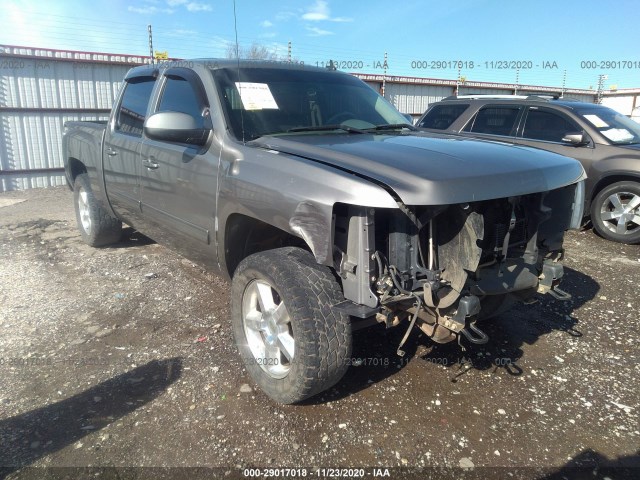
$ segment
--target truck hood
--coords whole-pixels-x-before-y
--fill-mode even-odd
[[[387,186],[407,205],[441,205],[477,201],[521,195],[556,189],[576,182],[586,177],[579,161],[539,149],[505,143],[445,135],[418,133],[408,135],[390,134],[325,134],[309,133],[300,135],[266,136],[253,141],[250,145],[330,165]]]

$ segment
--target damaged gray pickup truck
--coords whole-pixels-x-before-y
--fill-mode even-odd
[[[380,322],[390,327],[405,323],[407,332],[397,351],[416,327],[435,342],[485,343],[488,338],[478,325],[518,301],[530,302],[537,293],[550,294],[562,301],[569,296],[557,287],[562,275],[563,239],[565,230],[578,227],[582,218],[584,170],[577,161],[541,150],[494,142],[417,132],[402,115],[363,81],[344,73],[289,64],[199,60],[133,68],[127,75],[108,122],[68,122],[63,143],[67,181],[72,188],[80,233],[89,245],[100,246],[119,241],[123,221],[148,236],[232,280],[232,324],[238,348],[252,379],[273,399],[283,403],[296,403],[331,387],[343,376],[350,362],[352,330]]]

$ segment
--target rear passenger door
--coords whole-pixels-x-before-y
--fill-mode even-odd
[[[513,138],[516,134],[524,109],[523,105],[505,104],[489,104],[480,108],[464,127],[461,132],[463,134],[468,134],[475,137],[489,138],[497,140],[513,141]]]
[[[102,152],[103,158],[103,169],[106,185],[106,189],[109,200],[115,210],[129,225],[140,225],[140,151],[142,143],[143,126],[147,113],[149,103],[155,83],[155,77],[148,74],[126,79],[117,105],[113,115],[108,125]]]
[[[203,146],[153,139],[145,137],[141,152],[142,210],[152,236],[159,241],[169,245],[184,255],[202,263],[214,265],[217,260],[214,241],[216,205],[217,179],[220,145],[213,139]],[[179,112],[188,114],[197,120],[201,128],[211,129],[210,106],[201,80],[193,70],[182,68],[172,68],[163,73],[152,113],[165,112]]]

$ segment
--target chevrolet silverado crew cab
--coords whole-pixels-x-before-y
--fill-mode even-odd
[[[514,301],[530,301],[538,291],[564,300],[568,295],[557,287],[562,275],[563,239],[566,229],[578,227],[582,216],[585,171],[576,160],[537,149],[445,135],[416,132],[403,115],[365,83],[345,73],[289,64],[199,60],[133,68],[126,76],[108,122],[68,122],[63,143],[67,181],[73,189],[80,235],[89,245],[100,246],[119,241],[122,222],[231,280],[232,324],[237,346],[251,377],[275,401],[296,403],[331,387],[342,377],[350,363],[352,330],[379,322],[391,327],[404,322],[407,331],[397,353],[415,327],[437,342],[486,343],[480,322],[507,309]]]
[[[585,185],[585,211],[597,233],[609,240],[624,243],[640,243],[640,125],[632,120],[606,106],[550,96],[484,95],[464,95],[448,97],[431,105],[416,125],[425,131],[454,133],[479,138],[500,140],[539,148],[575,158],[581,162],[588,176]]]

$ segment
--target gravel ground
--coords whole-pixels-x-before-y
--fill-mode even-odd
[[[91,472],[115,478],[161,478],[159,471],[135,467],[212,467],[201,472],[208,476],[243,477],[241,467],[309,467],[310,477],[330,477],[333,471],[312,468],[363,467],[368,477],[386,467],[393,478],[404,478],[410,473],[461,476],[473,473],[482,478],[572,478],[576,467],[587,467],[585,478],[640,478],[640,452],[638,330],[640,247],[608,243],[589,231],[569,234],[567,241],[566,278],[562,287],[574,296],[571,302],[559,303],[543,297],[539,303],[516,308],[485,326],[491,343],[462,352],[457,345],[432,345],[414,332],[402,360],[394,354],[404,330],[376,327],[355,334],[354,365],[336,388],[299,406],[279,406],[255,389],[237,355],[229,323],[228,284],[128,228],[122,242],[110,248],[93,249],[83,244],[76,229],[71,192],[63,188],[0,193],[0,468],[0,478],[40,478],[59,470],[39,467],[111,467]],[[199,470],[168,470],[173,475],[195,476]]]

